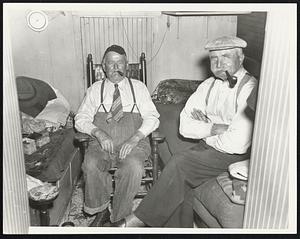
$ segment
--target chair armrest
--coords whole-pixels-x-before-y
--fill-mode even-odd
[[[158,148],[158,144],[163,142],[165,140],[165,136],[157,130],[153,132],[152,131],[151,137],[152,153],[153,171],[153,183],[155,183],[157,181],[158,177],[158,165],[159,155]]]
[[[158,130],[154,130],[156,131],[152,132],[151,136],[151,140],[154,141],[158,142],[159,143],[163,142],[165,139],[165,135],[158,131]]]
[[[75,140],[81,143],[85,142],[89,142],[91,140],[91,136],[87,134],[79,132],[78,131],[75,135]]]

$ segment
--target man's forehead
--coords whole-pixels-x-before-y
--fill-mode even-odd
[[[230,49],[226,49],[220,50],[211,51],[209,52],[209,56],[216,56],[228,54],[232,55],[236,53],[236,49],[238,48],[234,48]]]
[[[110,51],[106,53],[105,58],[108,59],[122,59],[126,60],[126,55],[123,55],[118,53],[114,51]]]

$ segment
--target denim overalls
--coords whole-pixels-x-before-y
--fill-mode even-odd
[[[133,199],[139,189],[144,170],[144,161],[149,157],[151,149],[148,138],[142,139],[134,149],[128,154],[124,160],[119,160],[118,156],[120,148],[124,142],[137,132],[143,121],[140,113],[132,112],[135,106],[139,112],[136,102],[133,86],[131,80],[126,78],[129,82],[131,89],[133,100],[133,106],[131,112],[125,112],[119,122],[113,120],[108,124],[106,120],[108,112],[103,105],[103,95],[105,80],[103,80],[101,87],[101,103],[94,119],[93,123],[99,128],[109,134],[112,138],[114,146],[114,154],[110,154],[102,149],[97,140],[91,141],[86,152],[84,161],[82,167],[84,175],[85,185],[85,190],[84,211],[92,215],[102,211],[109,206],[110,200],[110,194],[112,191],[112,178],[108,171],[113,165],[118,168],[115,173],[115,189],[112,206],[111,221],[115,222],[125,217],[131,213]],[[104,112],[98,111],[103,106]]]

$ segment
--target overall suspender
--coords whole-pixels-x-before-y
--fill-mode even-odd
[[[131,90],[133,98],[134,104],[131,110],[131,114],[133,112],[134,108],[135,107],[136,107],[139,113],[140,113],[140,112],[137,106],[136,101],[135,94],[133,86],[131,79],[128,78],[129,83]],[[105,81],[104,79],[101,85],[101,93],[100,98],[101,96],[101,101],[100,105],[97,110],[97,113],[101,107],[102,106],[105,112],[105,113],[109,113],[108,112],[105,107],[103,103],[103,99],[104,85]]]
[[[235,108],[235,112],[237,112],[238,105],[237,103],[238,97],[241,91],[243,86],[250,80],[251,76],[247,71],[244,77],[243,77],[239,85],[237,90],[236,103]]]
[[[101,87],[101,95],[100,93],[101,101],[100,106],[98,108],[96,112],[98,112],[101,107],[102,106],[105,112],[105,113],[109,113],[108,112],[105,107],[103,103],[103,96],[104,88],[105,78],[102,82]]]
[[[236,113],[237,111],[238,104],[237,103],[238,97],[241,91],[243,86],[250,80],[252,76],[247,72],[246,73],[242,79],[239,85],[238,86],[236,98],[235,111]],[[208,92],[205,100],[206,106],[206,107],[208,106],[208,102],[211,91],[214,85],[216,80],[214,80],[210,86],[210,89],[209,87]]]
[[[130,78],[128,78],[128,79],[130,86],[133,98],[134,104],[131,110],[131,114],[133,112],[134,108],[135,106],[140,114],[139,108],[137,106],[136,101],[135,94],[132,82]]]
[[[216,79],[214,79],[214,80],[210,86],[209,90],[208,88],[208,93],[207,93],[205,101],[206,105],[207,108],[208,104],[208,100],[210,95],[210,93],[215,83]]]

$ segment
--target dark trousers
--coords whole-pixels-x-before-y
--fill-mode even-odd
[[[148,193],[134,213],[139,219],[149,226],[154,227],[177,227],[181,228],[186,227],[193,227],[193,195],[194,191],[193,189],[210,179],[217,176],[227,170],[228,166],[232,163],[246,159],[250,154],[236,155],[222,153],[209,146],[203,141],[201,139],[200,143],[178,154],[174,155],[165,167],[156,183]]]

